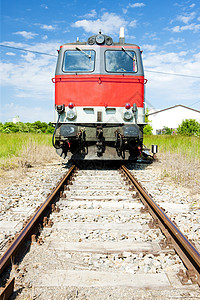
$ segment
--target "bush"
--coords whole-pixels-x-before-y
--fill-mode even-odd
[[[173,130],[165,126],[164,125],[162,132],[162,134],[169,135],[171,135],[173,131]]]
[[[16,124],[12,122],[7,122],[4,124],[0,123],[0,132],[3,133],[18,133],[16,132],[23,133],[43,133],[47,134],[52,133],[54,132],[54,128],[52,124],[50,123],[48,123],[37,121],[33,123],[26,122],[28,123],[17,122]]]
[[[152,135],[153,129],[151,125],[149,124],[148,124],[144,127],[143,132],[143,134],[146,135]]]
[[[143,134],[146,135],[152,135],[153,129],[151,125],[150,124],[146,124],[148,125],[144,126],[143,130]],[[148,115],[149,111],[147,107],[145,115],[145,122],[148,123],[149,123]]]
[[[194,135],[199,136],[200,134],[200,123],[199,123],[194,119],[187,119],[183,121],[182,121],[181,125],[178,126],[177,133],[180,135],[185,135],[190,136]]]

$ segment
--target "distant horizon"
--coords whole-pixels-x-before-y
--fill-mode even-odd
[[[19,123],[23,123],[24,124],[28,123],[32,124],[38,122],[49,124],[49,123],[53,123],[55,122],[48,121],[46,122],[41,120],[37,120],[32,122],[27,121],[26,123],[26,121],[24,122],[20,120],[16,122],[12,121],[8,121],[2,122],[0,120],[0,124],[11,123],[15,124]]]

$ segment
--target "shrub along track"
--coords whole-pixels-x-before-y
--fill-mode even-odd
[[[16,285],[19,289],[20,283],[19,277],[21,273],[22,284],[29,272],[29,267],[33,284],[36,288],[35,292],[39,294],[46,289],[50,290],[49,298],[59,299],[60,295],[55,296],[61,287],[65,288],[67,293],[73,294],[70,288],[75,286],[77,295],[71,295],[77,298],[80,293],[82,298],[91,296],[92,291],[101,297],[112,290],[118,288],[120,293],[134,293],[130,288],[170,289],[175,286],[185,284],[190,287],[192,283],[200,285],[200,256],[195,248],[169,219],[164,212],[151,198],[126,167],[122,166],[119,171],[110,171],[83,170],[77,171],[74,164],[41,206],[37,209],[35,214],[26,223],[23,229],[15,238],[0,260],[0,274],[4,279],[11,273],[10,264],[14,268],[15,261],[19,260],[18,255],[24,247],[25,241],[32,240],[31,250],[37,255],[44,253],[45,257],[41,254],[41,260],[38,264],[44,264],[42,269],[37,270],[38,265],[36,257],[29,258],[31,251],[26,256],[18,270],[18,275],[16,279]],[[175,269],[179,268],[178,276],[173,275],[172,268],[166,267],[167,276],[162,270],[167,263],[162,257],[173,256]],[[1,293],[0,299],[7,299],[13,292],[15,279],[11,279]],[[179,255],[184,265],[176,259],[175,251]],[[148,221],[150,229],[146,228]],[[26,245],[31,246],[29,241]],[[162,232],[166,238],[163,239]],[[152,237],[156,240],[152,242]]]

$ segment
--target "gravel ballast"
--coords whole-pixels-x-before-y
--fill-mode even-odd
[[[23,223],[46,198],[47,194],[51,191],[61,177],[67,172],[68,165],[60,163],[49,164],[39,167],[34,167],[28,170],[25,177],[15,178],[15,182],[9,186],[4,185],[0,194],[0,239],[1,253],[5,250],[6,241],[22,228]],[[162,161],[148,165],[130,164],[129,168],[146,189],[151,196],[160,206],[164,208],[167,215],[175,222],[182,232],[195,242],[197,250],[200,250],[200,221],[199,198],[187,187],[177,185],[168,178],[162,176]],[[198,299],[198,289],[191,286],[187,290],[155,291],[135,290],[135,294],[130,298],[131,291],[118,288],[110,289],[110,294],[106,292],[103,299],[173,299],[173,298]],[[62,295],[62,290],[57,298],[54,294],[54,290],[48,289],[45,294],[48,299],[98,299],[105,292],[100,288],[82,289],[81,293],[75,288],[70,288],[68,296]],[[120,264],[116,263],[116,269],[120,268],[128,273],[133,271],[129,267],[129,263],[134,259],[141,259],[140,254],[135,256],[129,252],[125,252],[123,260],[113,255],[109,258],[111,263],[119,260]],[[86,264],[90,264],[92,269],[95,254],[90,256],[83,255],[83,260]],[[80,239],[95,240],[96,236],[92,231],[88,231],[88,236],[80,236]],[[98,268],[103,268],[105,257],[99,254],[97,259],[98,263]],[[163,257],[159,267],[160,269],[163,264],[170,267],[170,257]],[[102,241],[114,240],[115,236],[108,234],[102,236]],[[69,223],[71,219],[77,218],[77,222],[80,221],[80,216],[72,215],[67,216]],[[153,257],[145,257],[145,264],[148,266]],[[78,196],[78,192],[74,189],[74,196]],[[125,218],[123,222],[128,223],[129,219]],[[48,236],[48,230],[42,234]],[[144,240],[145,236],[137,235]],[[14,225],[9,228],[8,223]],[[16,299],[23,299],[19,295]],[[37,299],[46,299],[41,296]],[[111,184],[111,195],[113,193]],[[83,213],[81,220],[85,217]],[[91,209],[88,204],[87,209]],[[111,216],[111,218],[116,218],[116,216]],[[90,218],[89,214],[86,218]],[[127,236],[131,233],[127,232]]]

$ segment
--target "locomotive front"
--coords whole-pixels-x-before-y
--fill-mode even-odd
[[[102,159],[114,159],[118,158],[127,159],[135,159],[141,154],[143,142],[143,128],[145,124],[144,95],[144,86],[145,82],[140,49],[136,44],[128,44],[124,42],[124,36],[121,36],[118,43],[114,43],[111,37],[104,35],[99,32],[99,34],[89,37],[87,42],[80,42],[65,44],[60,47],[55,77],[53,81],[55,84],[55,129],[53,137],[53,144],[58,154],[64,158],[67,156],[73,159],[95,158]]]

